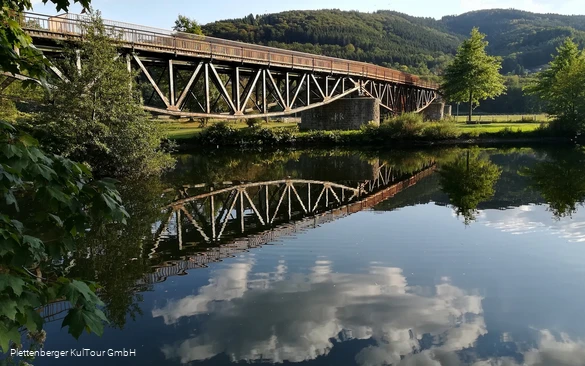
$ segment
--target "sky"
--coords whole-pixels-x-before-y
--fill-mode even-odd
[[[288,10],[328,9],[356,10],[366,12],[372,12],[378,10],[394,10],[412,15],[439,18],[446,15],[460,14],[468,11],[495,8],[514,8],[528,11],[546,13],[575,14],[585,14],[585,5],[582,0],[416,0],[296,0],[292,1],[284,0],[256,0],[252,1],[234,0],[221,0],[214,2],[207,0],[92,0],[93,8],[101,11],[103,18],[151,26],[161,28],[170,29],[179,13],[195,19],[202,24],[223,19],[240,18],[250,14],[261,14],[278,12]],[[54,6],[43,5],[41,0],[33,0],[35,12],[45,14],[56,14]],[[76,14],[80,11],[80,6],[73,6],[69,11]]]

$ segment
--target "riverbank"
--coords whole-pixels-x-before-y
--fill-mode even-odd
[[[532,131],[538,129],[541,125],[549,122],[549,117],[542,115],[509,115],[505,116],[491,115],[473,117],[474,124],[466,124],[466,117],[453,117],[453,126],[462,134],[468,134],[472,137],[477,134],[488,133],[495,133],[500,132],[505,129],[510,129],[514,131],[520,130],[524,132]],[[271,121],[267,122],[257,119],[253,121],[235,121],[231,122],[221,121],[211,121],[207,123],[178,119],[180,120],[170,120],[162,122],[163,129],[168,138],[176,141],[182,140],[191,139],[218,123],[225,123],[233,129],[245,129],[250,127],[250,125],[271,129],[289,129],[298,132],[299,124],[288,119],[281,121]]]
[[[373,146],[381,147],[385,146],[400,147],[449,146],[519,144],[567,144],[573,142],[571,138],[555,135],[546,131],[516,131],[506,130],[495,132],[488,132],[477,134],[462,134],[456,137],[448,136],[443,137],[397,138],[386,138],[384,134],[360,131],[320,131],[300,132],[286,129],[276,130],[261,129],[255,130],[242,129],[234,132],[216,131],[205,132],[191,138],[174,140],[179,151],[184,151],[202,148],[211,148],[234,147],[246,149],[292,147],[296,148],[313,147],[350,147]]]
[[[505,144],[510,143],[564,143],[572,141],[569,137],[559,135],[546,123],[535,123],[519,122],[469,125],[450,121],[444,122],[425,122],[417,115],[403,115],[383,122],[380,126],[366,125],[359,130],[345,131],[299,131],[295,124],[284,125],[271,123],[273,125],[257,124],[246,128],[233,123],[216,123],[195,133],[178,135],[168,137],[175,141],[180,150],[185,150],[204,147],[230,147],[247,148],[270,147],[286,147],[385,146],[401,147],[406,146],[459,145]]]

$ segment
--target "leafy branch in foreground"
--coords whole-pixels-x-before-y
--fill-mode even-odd
[[[125,222],[128,215],[121,204],[121,200],[112,179],[94,180],[91,173],[84,165],[59,156],[47,154],[40,149],[36,140],[25,134],[20,133],[10,125],[0,121],[0,348],[7,353],[12,343],[21,345],[21,331],[36,332],[43,328],[43,320],[37,310],[47,304],[57,301],[68,301],[72,307],[62,324],[77,339],[85,329],[101,335],[106,318],[99,307],[103,304],[95,294],[97,284],[66,278],[67,269],[59,265],[59,259],[69,256],[76,251],[76,241],[90,230],[90,224],[97,222]]]
[[[0,0],[0,31],[0,71],[14,73],[12,74],[25,73],[34,78],[38,78],[44,80],[47,73],[46,71],[49,64],[40,51],[33,46],[31,37],[25,33],[21,26],[21,16],[23,12],[32,10],[32,2],[29,0]],[[41,0],[45,4],[50,2],[56,5],[57,11],[67,11],[72,2],[81,4],[85,9],[89,8],[90,0]]]

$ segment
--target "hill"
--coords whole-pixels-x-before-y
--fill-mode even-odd
[[[446,65],[455,53],[460,42],[467,37],[472,27],[476,26],[487,35],[490,53],[504,57],[503,72],[520,74],[538,69],[550,61],[550,56],[565,37],[572,37],[583,46],[585,42],[585,16],[569,16],[553,14],[540,14],[510,9],[495,9],[471,12],[456,16],[447,16],[439,20],[412,16],[392,11],[378,11],[374,13],[364,13],[353,11],[327,10],[311,11],[292,11],[263,15],[250,15],[244,18],[218,21],[204,25],[202,29],[206,35],[336,57],[358,60],[401,69],[422,75],[431,74],[440,75]]]

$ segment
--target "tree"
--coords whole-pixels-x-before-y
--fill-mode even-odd
[[[0,33],[0,72],[7,72],[15,74],[24,73],[34,78],[38,78],[44,81],[48,64],[47,60],[43,58],[42,54],[39,50],[32,46],[32,39],[23,30],[20,24],[21,14],[25,11],[32,10],[32,2],[29,0],[2,0],[0,3]],[[45,4],[51,2],[56,5],[57,11],[67,11],[72,1],[68,0],[41,0]],[[73,3],[80,3],[86,10],[89,6],[90,0],[73,0]]]
[[[180,32],[189,33],[199,35],[204,35],[201,28],[197,21],[186,16],[179,14],[177,20],[175,20],[175,24],[173,30]]]
[[[459,48],[453,62],[447,67],[444,78],[444,82],[441,87],[442,91],[448,100],[452,102],[467,102],[469,106],[468,122],[471,123],[473,108],[478,106],[480,101],[489,98],[493,98],[504,93],[506,89],[504,82],[504,77],[498,72],[501,68],[501,59],[487,54],[485,49],[489,42],[484,41],[485,35],[479,32],[478,28],[473,28],[469,39],[465,40]]]
[[[66,51],[63,66],[68,79],[57,81],[52,90],[53,102],[35,123],[36,131],[42,136],[42,142],[54,152],[76,160],[86,162],[96,174],[111,176],[145,175],[156,174],[172,166],[174,160],[160,148],[163,132],[159,123],[148,118],[142,107],[139,90],[134,83],[136,74],[127,70],[126,60],[118,56],[116,44],[107,34],[99,13],[90,15],[90,20],[84,31],[84,38],[77,46],[78,50],[70,49]],[[77,68],[77,57],[81,58],[81,69]]]
[[[569,132],[573,133],[582,132],[585,121],[585,55],[584,51],[580,51],[575,43],[568,37],[563,44],[557,50],[557,54],[549,64],[549,68],[539,73],[535,81],[526,87],[526,91],[530,94],[536,95],[542,100],[546,102],[546,111],[550,114],[555,116],[557,121],[561,122],[561,127]]]
[[[481,157],[478,149],[467,150],[466,157],[460,156],[453,161],[442,164],[439,172],[441,179],[441,186],[444,192],[448,194],[450,202],[455,208],[457,215],[463,215],[466,225],[475,219],[476,210],[479,203],[490,199],[495,193],[494,187],[501,174],[501,170],[487,158]]]
[[[21,329],[31,333],[42,331],[43,321],[37,310],[40,306],[63,299],[71,303],[72,307],[62,323],[76,339],[84,330],[93,331],[101,336],[106,319],[99,307],[102,303],[95,293],[96,283],[66,278],[67,269],[57,263],[59,259],[66,257],[77,250],[76,243],[88,230],[95,220],[124,223],[128,215],[121,205],[121,200],[112,180],[94,180],[90,172],[85,166],[62,157],[44,153],[33,138],[19,132],[9,124],[0,121],[0,234],[0,349],[5,353],[9,351],[11,343],[21,344]]]

